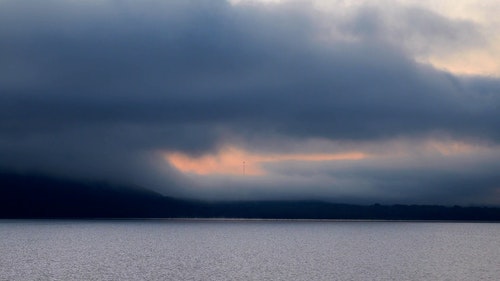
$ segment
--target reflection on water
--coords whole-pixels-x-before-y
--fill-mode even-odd
[[[259,221],[175,221],[150,220],[144,221],[0,221],[0,280],[497,280],[500,275],[500,224],[373,222],[281,222]]]

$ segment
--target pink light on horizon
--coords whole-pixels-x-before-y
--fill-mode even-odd
[[[183,153],[177,152],[165,153],[164,157],[171,165],[181,172],[202,175],[221,174],[258,176],[265,175],[266,171],[261,166],[262,163],[289,161],[331,161],[354,160],[360,160],[367,157],[366,153],[358,152],[351,152],[330,154],[320,153],[272,154],[252,153],[232,146],[228,146],[218,151],[217,153],[207,154],[197,157],[193,157]]]

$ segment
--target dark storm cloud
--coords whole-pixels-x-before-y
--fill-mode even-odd
[[[75,2],[67,1],[1,1],[0,6],[0,81],[0,167],[39,170],[49,173],[131,180],[159,186],[162,180],[170,181],[172,170],[159,177],[157,159],[147,158],[148,153],[160,150],[179,150],[194,154],[208,151],[226,142],[226,137],[235,136],[263,139],[275,136],[285,139],[321,138],[348,141],[365,141],[428,135],[436,131],[461,138],[480,139],[496,142],[500,140],[499,123],[500,85],[497,79],[463,78],[416,63],[408,52],[409,47],[387,37],[376,12],[362,12],[343,23],[341,31],[360,40],[324,42],[314,20],[318,14],[304,4],[287,4],[275,6],[232,6],[223,1],[118,1]],[[406,22],[405,30],[414,30],[412,37],[427,38],[431,29],[437,41],[445,33],[449,42],[462,42],[459,31],[464,29],[475,35],[472,24],[451,21],[427,11],[408,12],[416,28]]]
[[[268,129],[287,134],[314,135],[338,138],[367,138],[440,129],[472,135],[479,124],[484,125],[486,112],[480,108],[479,112],[469,107],[482,103],[482,97],[461,88],[459,79],[433,69],[416,65],[399,50],[379,42],[371,44],[336,44],[325,46],[316,45],[310,28],[297,26],[297,14],[307,25],[307,14],[291,13],[287,18],[278,12],[232,8],[223,2],[211,3],[201,1],[190,4],[173,2],[166,4],[151,2],[147,5],[104,3],[99,12],[92,12],[92,7],[80,12],[78,5],[64,2],[5,4],[4,14],[17,12],[17,16],[3,17],[2,48],[2,74],[28,67],[30,75],[24,82],[22,69],[12,81],[4,81],[2,100],[3,127],[30,129],[63,129],[68,126],[102,123],[138,123],[168,125],[186,123],[206,123],[210,126],[219,123],[235,127],[242,125],[255,130]],[[251,19],[252,15],[264,20],[264,24]],[[494,129],[485,137],[497,137]],[[369,28],[357,27],[371,33]]]

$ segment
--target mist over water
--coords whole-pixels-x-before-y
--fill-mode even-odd
[[[500,224],[353,222],[289,222],[243,221],[234,222],[214,221],[207,222],[154,220],[143,221],[0,221],[0,280],[496,280],[500,274],[498,263],[500,259]]]

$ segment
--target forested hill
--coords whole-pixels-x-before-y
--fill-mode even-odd
[[[360,205],[342,204],[314,201],[255,201],[211,202],[174,199],[142,188],[134,187],[117,186],[104,183],[72,181],[33,175],[28,176],[2,173],[0,177],[0,218],[235,218],[290,219],[351,219],[374,220],[455,220],[478,221],[500,221],[500,208],[486,207],[464,207],[456,206],[452,207],[423,205]]]

